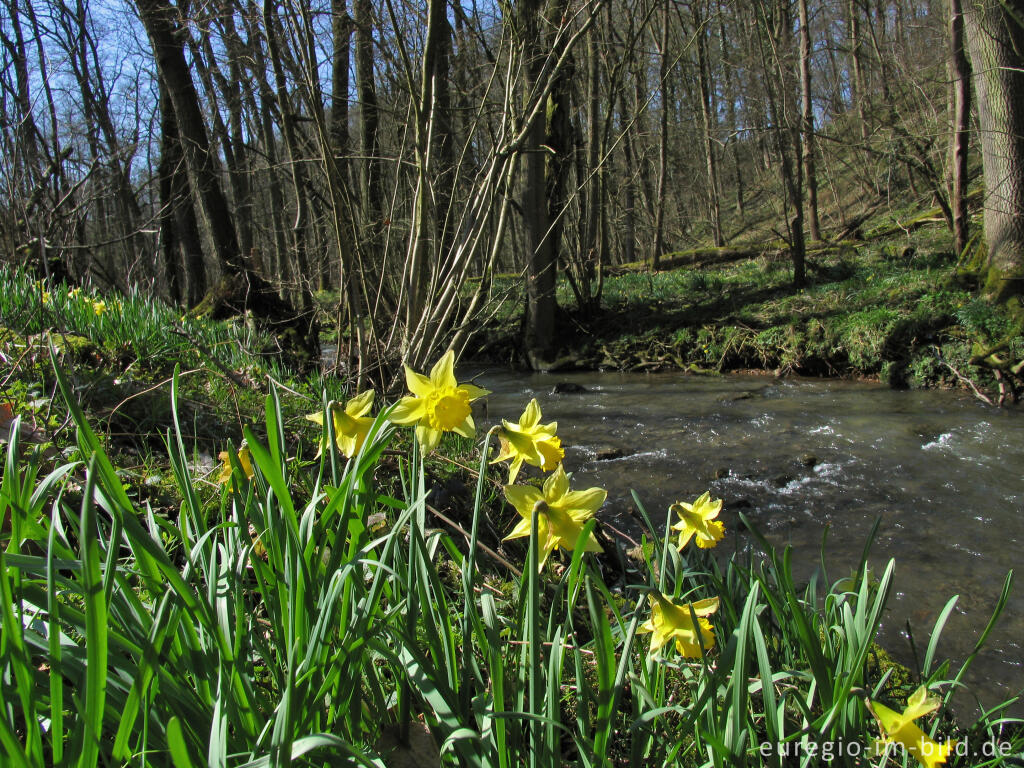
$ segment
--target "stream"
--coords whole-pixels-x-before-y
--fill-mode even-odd
[[[932,391],[895,391],[882,386],[850,381],[610,373],[517,374],[492,369],[482,371],[473,381],[491,390],[481,428],[505,418],[515,422],[532,396],[538,399],[545,423],[557,420],[574,489],[598,485],[609,490],[601,518],[631,536],[637,531],[630,489],[635,490],[655,523],[664,520],[668,505],[678,500],[691,501],[706,490],[724,501],[725,547],[748,546],[751,538],[735,536],[741,510],[776,546],[792,546],[795,573],[806,580],[817,565],[826,525],[828,578],[832,582],[852,573],[876,517],[881,523],[868,563],[878,576],[892,557],[896,562],[893,585],[879,640],[898,660],[912,665],[907,623],[922,657],[938,614],[953,594],[960,597],[943,633],[937,659],[953,659],[952,676],[972,650],[995,605],[1008,570],[1015,569],[1016,584],[999,624],[964,679],[970,688],[957,696],[958,707],[994,706],[1024,689],[1024,555],[1024,410],[990,408],[964,394]],[[586,390],[555,395],[555,384]],[[1019,703],[1012,713],[1024,714]]]

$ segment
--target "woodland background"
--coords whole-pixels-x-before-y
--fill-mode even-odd
[[[29,265],[39,276],[123,291],[139,287],[177,305],[217,317],[246,310],[277,334],[285,350],[301,361],[317,354],[320,317],[340,327],[340,354],[359,378],[385,379],[399,358],[419,367],[449,345],[460,350],[494,297],[493,275],[515,272],[526,280],[522,345],[530,365],[542,369],[557,351],[556,275],[564,275],[582,312],[599,313],[604,271],[612,264],[660,260],[694,244],[776,243],[791,257],[794,287],[804,284],[807,242],[856,238],[862,219],[900,193],[930,197],[949,229],[951,247],[970,260],[980,284],[996,302],[1021,293],[1024,73],[1024,4],[1013,0],[827,0],[523,0],[513,3],[406,3],[401,0],[213,0],[206,2],[155,0],[3,0],[0,57],[0,249],[3,259]],[[968,186],[974,183],[985,213],[983,237],[968,230]]]

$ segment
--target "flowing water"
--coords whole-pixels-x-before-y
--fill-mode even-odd
[[[483,371],[474,381],[491,390],[483,425],[505,418],[515,421],[531,397],[539,399],[545,423],[556,419],[576,488],[600,485],[610,492],[601,517],[627,534],[635,531],[630,490],[635,490],[654,521],[664,520],[667,506],[678,499],[691,501],[706,490],[726,502],[721,518],[735,532],[740,509],[777,545],[790,545],[806,579],[818,562],[823,532],[828,527],[826,548],[829,580],[843,578],[855,568],[875,519],[881,522],[869,563],[878,575],[891,557],[896,559],[895,579],[881,633],[882,644],[904,663],[911,663],[908,622],[922,656],[937,616],[952,594],[960,597],[939,644],[939,658],[952,658],[958,670],[992,612],[1008,570],[1024,578],[1024,411],[992,409],[964,395],[944,392],[902,392],[860,382],[651,374],[586,373],[528,375]],[[972,694],[958,697],[962,705],[972,703],[974,693],[989,707],[1024,689],[1024,584],[1018,582],[996,630],[967,676]],[[586,392],[553,394],[559,383],[584,387]],[[725,545],[747,540],[726,536]]]

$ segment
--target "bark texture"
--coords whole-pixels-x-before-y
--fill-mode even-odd
[[[977,97],[983,169],[986,191],[984,214],[984,230],[988,248],[987,262],[981,266],[981,277],[985,293],[998,302],[1024,295],[1024,0],[968,0],[963,9],[967,39]]]

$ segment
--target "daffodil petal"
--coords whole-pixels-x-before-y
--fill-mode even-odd
[[[344,409],[347,414],[353,417],[360,417],[365,415],[372,407],[375,393],[372,389],[359,394],[347,402]]]
[[[517,538],[529,537],[531,530],[531,520],[527,518],[519,521],[511,533],[504,537],[504,540],[509,540]]]
[[[442,435],[441,431],[422,424],[416,427],[415,431],[416,437],[420,444],[422,452],[426,454],[435,449],[439,443]]]
[[[424,400],[417,397],[404,397],[395,405],[388,418],[392,423],[400,425],[409,425],[417,423],[425,417],[425,413]]]
[[[904,719],[915,720],[936,710],[940,705],[940,701],[935,697],[929,697],[927,688],[921,685],[908,699],[906,708],[903,714]]]
[[[506,485],[503,490],[505,497],[510,504],[514,507],[519,514],[529,520],[532,515],[534,506],[537,502],[542,500],[540,492],[536,488],[529,486],[520,486]]]
[[[464,437],[469,438],[473,438],[475,435],[475,424],[471,414],[468,414],[460,423],[453,426],[451,430]]]
[[[466,391],[471,402],[482,397],[489,395],[490,391],[469,383],[462,383],[458,388]]]
[[[430,380],[434,387],[439,388],[456,388],[458,384],[454,374],[454,350],[449,350],[435,364],[430,373]]]
[[[523,458],[519,456],[514,459],[510,465],[508,483],[510,484],[514,483],[517,476],[523,464]]]
[[[432,392],[434,388],[430,378],[416,372],[408,366],[405,366],[406,385],[410,392],[418,398],[425,398]]]
[[[592,517],[605,501],[607,497],[607,491],[597,487],[584,490],[567,492],[560,503],[561,507],[567,510],[568,514],[580,522]]]
[[[533,428],[539,423],[541,416],[541,411],[536,399],[534,397],[528,404],[519,420],[519,426],[525,430]]]
[[[569,481],[562,464],[560,464],[553,474],[545,482],[543,488],[544,498],[550,502],[556,502],[569,491]]]

